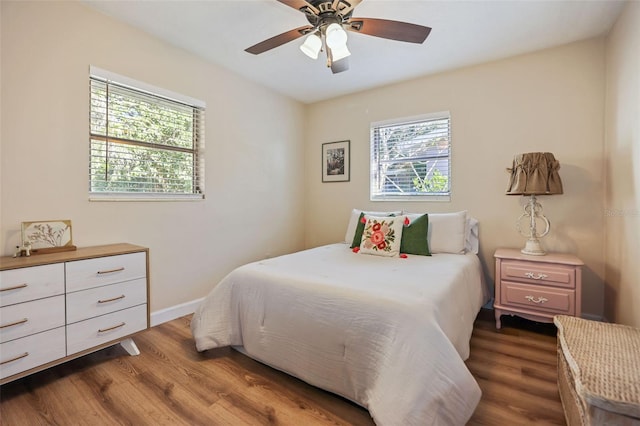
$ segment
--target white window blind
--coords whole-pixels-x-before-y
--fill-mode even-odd
[[[152,199],[193,198],[200,199],[204,197],[204,103],[111,73],[92,68],[90,78],[90,199]]]
[[[451,146],[450,115],[448,111],[439,113],[405,119],[372,123],[371,128],[371,163],[370,192],[371,200],[448,200],[450,195],[451,167]]]

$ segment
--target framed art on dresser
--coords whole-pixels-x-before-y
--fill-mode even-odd
[[[73,245],[72,236],[72,227],[71,220],[52,220],[48,221],[38,221],[22,222],[21,226],[22,246],[29,246],[32,253],[42,253],[74,250],[77,248]]]

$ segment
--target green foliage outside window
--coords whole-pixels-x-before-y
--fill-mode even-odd
[[[434,192],[438,193],[447,192],[449,189],[449,181],[448,177],[444,175],[437,169],[433,169],[431,177],[425,176],[424,178],[418,177],[413,178],[413,182],[414,188],[417,192]]]

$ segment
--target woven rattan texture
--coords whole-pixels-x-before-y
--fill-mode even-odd
[[[602,323],[569,316],[555,316],[554,322],[558,328],[558,336],[559,342],[574,377],[576,390],[588,403],[611,411],[623,413],[635,417],[640,417],[640,329],[617,324]]]

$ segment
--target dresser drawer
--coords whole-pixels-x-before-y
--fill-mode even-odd
[[[65,304],[64,295],[54,296],[55,297],[46,298],[0,308],[0,342],[2,343],[65,325]]]
[[[147,295],[146,278],[114,284],[113,284],[67,294],[66,300],[67,308],[67,322],[72,323],[142,304],[147,303]]]
[[[66,353],[65,348],[65,326],[41,333],[35,334],[8,342],[0,344],[0,379],[2,379],[56,360],[65,357]]]
[[[128,254],[104,257],[93,259],[69,262],[66,263],[66,288],[68,293],[72,292],[120,282],[132,280],[146,277],[146,252]]]
[[[530,285],[503,281],[501,284],[501,306],[507,308],[528,308],[536,311],[549,313],[571,315],[575,314],[575,290]]]
[[[520,282],[550,285],[556,287],[575,288],[575,268],[561,265],[551,265],[547,264],[530,262],[506,260],[502,261],[501,272],[501,279]]]
[[[145,329],[147,328],[147,305],[145,304],[130,308],[72,324],[67,325],[67,352],[69,355],[109,342]]]
[[[0,306],[5,306],[32,300],[62,294],[65,292],[64,267],[62,263],[50,265],[37,266],[0,271]]]

